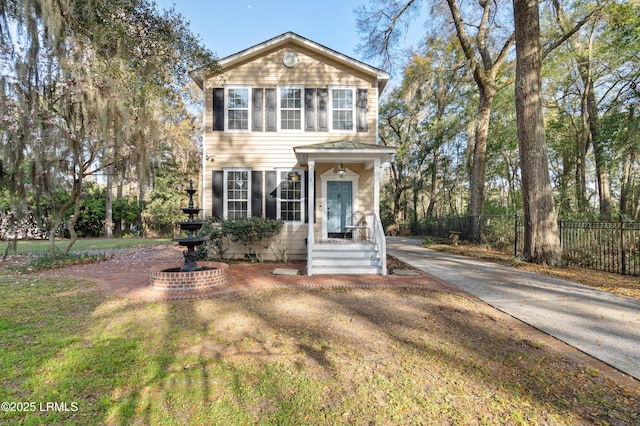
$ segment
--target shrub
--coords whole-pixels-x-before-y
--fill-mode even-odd
[[[218,222],[211,218],[206,221],[201,230],[201,235],[209,235],[209,240],[206,249],[212,249],[214,258],[225,260],[224,255],[226,251],[223,247],[223,239],[226,238],[232,242],[241,243],[247,250],[246,255],[253,260],[263,262],[263,252],[270,245],[264,244],[264,240],[267,240],[277,235],[281,232],[283,224],[283,220],[257,217],[246,218],[233,220],[225,220]]]

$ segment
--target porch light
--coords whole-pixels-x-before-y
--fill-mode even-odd
[[[341,179],[342,178],[346,175],[346,170],[344,166],[341,162],[338,168],[338,175]]]
[[[289,180],[290,180],[294,182],[298,182],[300,179],[300,174],[297,172],[290,172],[288,175]]]

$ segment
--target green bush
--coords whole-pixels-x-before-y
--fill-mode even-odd
[[[232,242],[241,243],[247,250],[246,255],[253,260],[262,262],[264,249],[268,248],[268,243],[263,242],[277,235],[281,232],[283,225],[283,221],[279,219],[274,219],[255,217],[242,219],[217,221],[211,218],[206,221],[201,231],[201,235],[205,235],[209,236],[209,242],[205,248],[213,250],[212,256],[223,261],[226,250],[223,247],[225,238]]]

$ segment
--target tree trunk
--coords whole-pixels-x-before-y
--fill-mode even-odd
[[[57,208],[54,218],[49,231],[49,248],[48,248],[50,259],[56,259],[55,240],[55,232],[63,223],[65,214],[68,208],[75,203],[75,198],[79,195],[79,191],[76,193],[75,183],[74,185],[74,189],[71,196],[69,200]]]
[[[123,184],[125,176],[124,175],[126,171],[126,167],[120,167],[118,171],[122,170],[122,173],[117,173],[116,194],[116,200],[120,202],[123,200]],[[122,237],[122,210],[114,221],[114,235],[117,237]],[[201,188],[198,189],[201,191]],[[119,204],[122,206],[122,203]]]
[[[541,78],[542,56],[540,44],[539,5],[537,0],[514,0],[514,11],[516,50],[516,71],[515,98],[517,118],[517,130],[522,176],[525,233],[523,257],[527,260],[550,265],[562,265],[562,259],[556,213],[554,207],[548,165],[542,107],[542,82]]]
[[[470,198],[469,212],[470,218],[470,226],[468,238],[474,242],[480,242],[480,223],[483,212],[483,206],[485,183],[486,157],[486,147],[489,129],[490,117],[492,104],[495,94],[495,90],[489,87],[483,87],[479,85],[480,93],[480,103],[476,121],[475,140],[470,190],[471,191]]]
[[[634,154],[628,154],[624,162],[623,168],[623,172],[621,182],[621,190],[619,203],[619,207],[620,213],[624,215],[629,214],[631,209],[632,181],[632,165],[635,161]]]
[[[580,212],[585,212],[589,210],[589,205],[587,197],[586,170],[586,157],[589,147],[588,117],[586,105],[586,97],[584,93],[581,100],[581,118],[580,126],[578,129],[576,148],[576,189],[577,211]]]
[[[578,66],[582,81],[584,86],[586,102],[586,108],[588,115],[588,125],[591,141],[594,151],[594,155],[596,166],[596,173],[598,188],[600,215],[601,219],[607,220],[611,220],[611,198],[606,165],[606,161],[604,157],[604,148],[600,139],[600,123],[595,92],[590,59],[585,56],[578,57]]]
[[[429,204],[427,209],[426,216],[429,220],[433,217],[433,213],[435,206],[437,190],[437,173],[439,162],[439,152],[437,148],[433,155],[433,166],[431,176],[431,180],[429,198]]]
[[[82,198],[80,196],[80,190],[81,184],[78,184],[78,189],[74,193],[73,200],[74,198],[74,213],[71,217],[67,223],[70,235],[70,238],[62,253],[65,257],[68,254],[71,248],[75,243],[77,241],[78,237],[75,231],[75,226],[79,216],[82,202]]]
[[[106,200],[105,211],[104,238],[113,238],[113,199],[112,195],[113,189],[113,172],[114,168],[112,166],[108,166],[106,170],[107,175],[106,188]]]
[[[587,133],[584,128],[578,136],[576,158],[576,171],[575,169],[576,177],[575,176],[576,184],[576,199],[577,211],[584,212],[587,210],[588,205],[586,193],[586,154],[588,145],[587,140]]]
[[[5,261],[9,255],[10,254],[14,256],[17,255],[17,248],[18,236],[17,232],[15,232],[13,238],[8,240],[7,241],[7,245],[5,249],[4,254],[1,261]]]
[[[571,207],[569,191],[570,184],[571,178],[570,178],[572,170],[572,157],[569,153],[567,149],[563,149],[562,156],[562,164],[563,162],[560,184],[560,217],[565,214],[571,211]]]

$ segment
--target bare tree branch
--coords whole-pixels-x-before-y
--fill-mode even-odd
[[[562,37],[549,45],[544,49],[542,56],[543,59],[547,57],[554,50],[560,46],[577,32],[586,24],[590,21],[595,14],[599,12],[608,4],[610,0],[604,0],[600,5],[596,7],[590,12],[580,21],[571,29],[565,33]]]

